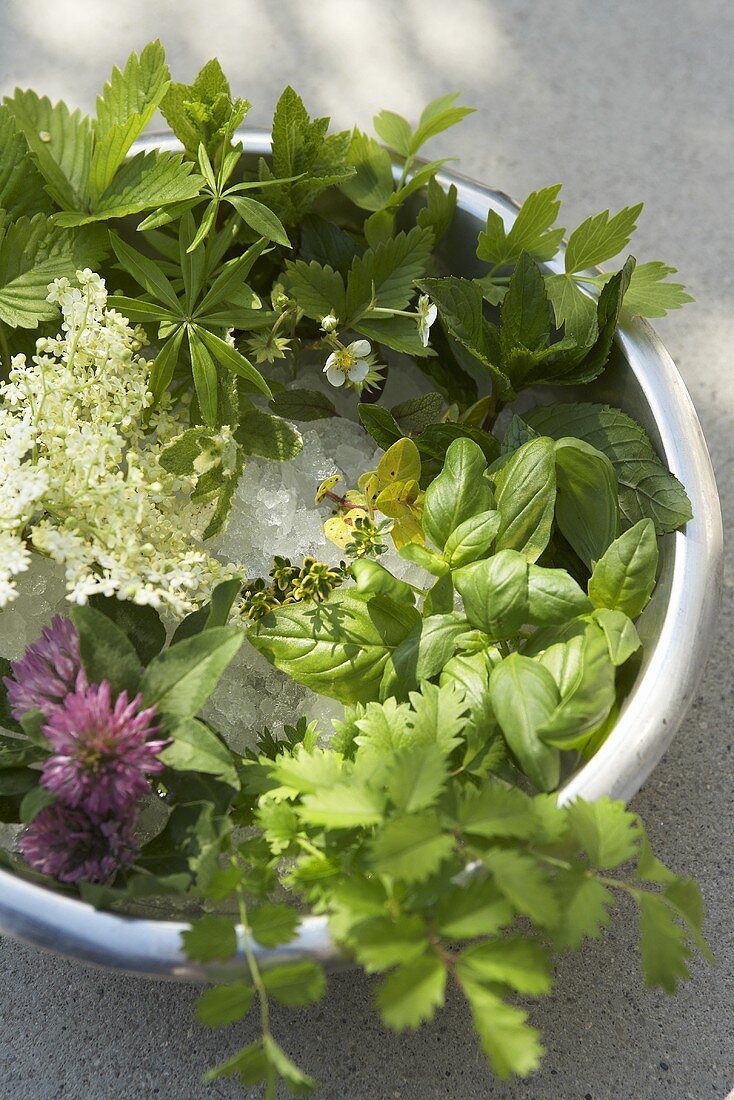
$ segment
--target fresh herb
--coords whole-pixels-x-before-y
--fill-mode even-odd
[[[261,1037],[208,1074],[304,1095],[315,1086],[272,1035],[269,1003],[306,1006],[324,995],[325,975],[314,960],[273,961],[261,952],[294,942],[304,905],[326,916],[333,939],[367,972],[381,974],[375,1002],[386,1027],[414,1029],[440,1011],[450,976],[468,1001],[482,1048],[497,1076],[532,1073],[543,1050],[516,998],[549,994],[556,955],[601,935],[620,896],[639,907],[642,968],[647,984],[674,992],[696,947],[707,958],[700,890],[655,859],[640,819],[616,801],[556,803],[562,770],[591,757],[612,730],[642,649],[635,622],[654,593],[659,536],[692,517],[685,489],[664,467],[644,430],[618,408],[581,401],[512,407],[530,387],[584,386],[605,371],[619,320],[660,315],[690,299],[665,263],[627,258],[608,273],[596,267],[626,252],[642,206],[587,217],[561,249],[559,185],[530,194],[510,228],[492,211],[475,249],[486,272],[472,280],[446,270],[435,245],[450,230],[458,194],[437,176],[444,160],[417,161],[424,145],[471,113],[452,92],[429,103],[416,125],[388,110],[374,118],[378,140],[358,130],[332,133],[289,86],[276,105],[269,158],[245,155],[237,133],[250,104],[234,95],[217,61],[208,62],[191,84],[172,83],[160,44],[154,42],[110,75],[93,118],[20,90],[0,108],[0,451],[3,509],[0,607],[11,603],[34,551],[64,564],[74,612],[51,623],[21,661],[1,663],[0,820],[21,826],[19,850],[2,855],[14,872],[115,910],[146,897],[185,896],[201,908],[182,940],[189,959],[220,966],[230,976],[201,996],[196,1016],[204,1027],[227,1027],[258,1011]],[[384,453],[350,486],[333,472],[314,491],[326,535],[347,560],[291,562],[275,548],[269,578],[253,578],[202,548],[223,529],[249,456],[287,463],[303,448],[299,424],[338,416],[334,388]],[[331,730],[302,719],[241,752],[234,735],[206,718],[212,693],[245,643],[291,678],[345,707]],[[405,369],[405,356],[430,379],[430,391],[387,408],[381,398],[388,376]],[[184,151],[131,151],[159,107]],[[389,546],[413,567],[407,582],[390,563]],[[316,362],[322,385],[303,376]]]

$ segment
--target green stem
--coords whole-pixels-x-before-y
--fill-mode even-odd
[[[11,356],[4,325],[0,323],[0,357],[2,361],[2,364],[6,371],[10,369]]]
[[[268,997],[259,966],[252,947],[252,931],[249,922],[246,903],[241,883],[237,884],[236,892],[239,914],[242,927],[244,949],[251,979],[258,995],[260,1010],[261,1028],[263,1036],[271,1037]],[[238,868],[236,857],[231,855],[231,863],[233,867]]]

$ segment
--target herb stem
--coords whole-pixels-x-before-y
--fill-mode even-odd
[[[240,919],[243,935],[243,942],[245,954],[251,979],[258,995],[260,1010],[261,1028],[263,1035],[270,1037],[270,1026],[269,1007],[267,993],[257,961],[252,946],[252,932],[249,922],[246,903],[241,883],[236,885],[236,894]],[[231,863],[234,868],[239,869],[235,856],[231,856]]]

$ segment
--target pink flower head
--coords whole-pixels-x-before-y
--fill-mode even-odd
[[[56,615],[48,626],[44,628],[40,639],[28,647],[22,659],[11,663],[13,677],[4,679],[11,711],[18,722],[27,711],[39,709],[47,719],[70,691],[86,687],[87,681],[81,663],[78,634],[71,620]]]
[[[147,776],[159,773],[163,766],[157,755],[170,742],[163,740],[148,740],[159,728],[153,723],[155,708],[140,710],[141,695],[129,701],[125,691],[113,702],[109,681],[104,681],[99,685],[89,685],[68,694],[61,704],[54,709],[43,729],[51,745],[52,754],[42,768],[41,782],[68,806],[80,807],[96,817],[125,814],[149,789]]]
[[[113,820],[99,821],[82,809],[55,803],[40,810],[21,838],[21,849],[26,862],[35,869],[65,883],[91,882],[102,883],[110,881],[118,870],[133,863],[136,853],[136,847],[132,838],[133,822]]]

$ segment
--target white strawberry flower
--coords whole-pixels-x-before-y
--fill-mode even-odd
[[[362,339],[351,342],[347,347],[340,347],[329,355],[323,370],[331,384],[336,387],[342,387],[346,381],[358,383],[363,381],[369,372],[370,365],[367,358],[371,352],[371,345],[368,340]]]
[[[429,342],[430,328],[435,321],[437,316],[437,309],[436,305],[432,303],[427,295],[421,295],[419,299],[416,316],[419,334],[423,346],[427,347]]]

